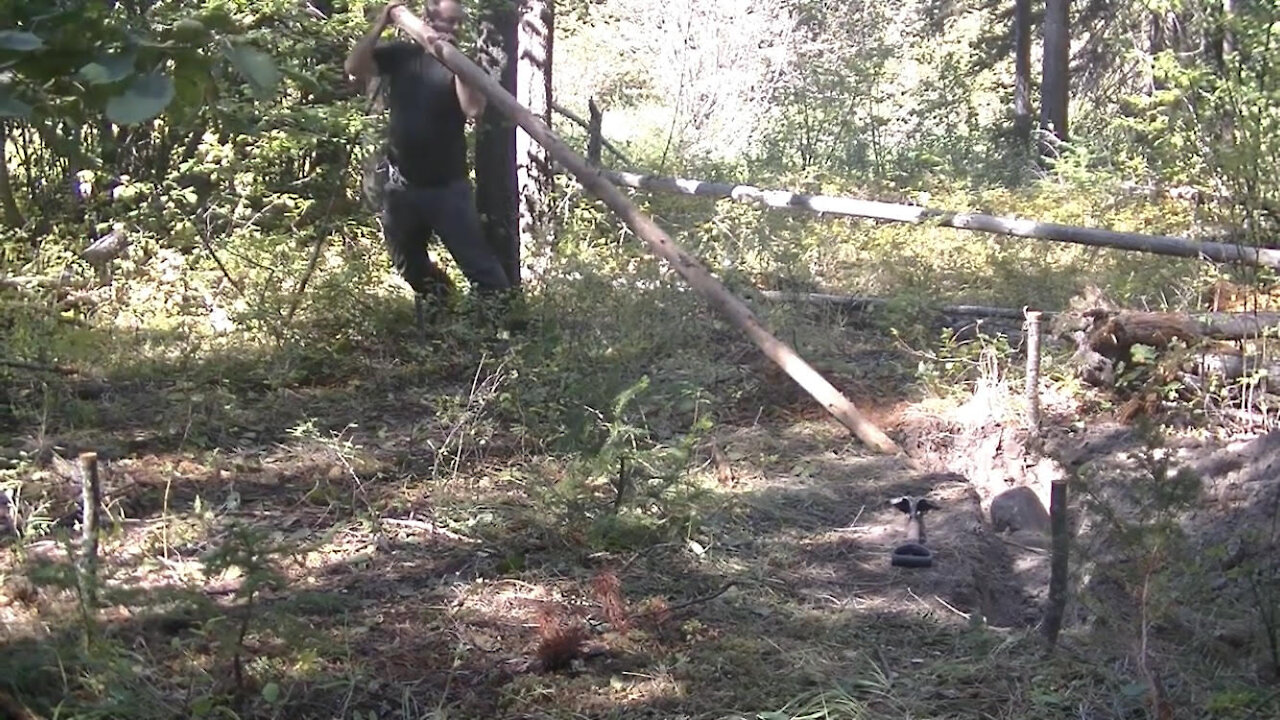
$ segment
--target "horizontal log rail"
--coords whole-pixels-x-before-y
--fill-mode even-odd
[[[1198,258],[1220,263],[1237,263],[1280,269],[1280,250],[1168,236],[1123,232],[975,213],[963,213],[908,205],[835,196],[811,195],[732,184],[613,171],[605,171],[604,176],[616,185],[648,191],[727,199],[762,204],[770,208],[802,210],[822,215],[853,217],[926,225],[930,224],[1010,236],[1189,258]]]

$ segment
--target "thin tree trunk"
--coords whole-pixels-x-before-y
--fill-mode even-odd
[[[1044,47],[1042,69],[1040,127],[1062,141],[1068,141],[1069,65],[1070,44],[1069,13],[1070,0],[1045,0]]]
[[[1148,22],[1149,26],[1148,30],[1149,54],[1153,59],[1153,72],[1151,90],[1152,94],[1166,88],[1167,84],[1162,76],[1154,72],[1154,58],[1161,53],[1168,49],[1168,28],[1167,17],[1163,11],[1151,11],[1149,15]]]
[[[510,281],[516,286],[520,281],[519,206],[517,191],[515,124],[503,113],[486,110],[476,128],[475,157],[476,201],[486,239],[497,254]],[[486,0],[481,17],[479,64],[510,93],[516,92],[516,72],[517,14],[514,0]]]
[[[1025,147],[1029,144],[1033,124],[1031,102],[1031,0],[1015,0],[1013,33],[1015,58],[1014,111],[1014,130],[1017,141]]]
[[[0,206],[2,206],[5,226],[11,228],[20,228],[25,224],[25,220],[17,203],[12,189],[7,160],[8,123],[0,123]]]
[[[553,103],[552,86],[554,31],[554,0],[520,0],[517,48],[516,99],[549,127],[553,127],[552,108]],[[516,171],[519,194],[519,243],[527,251],[545,244],[549,235],[550,194],[554,177],[549,154],[521,128],[516,128]]]
[[[1235,35],[1232,29],[1232,25],[1233,19],[1236,13],[1236,0],[1222,0],[1222,8],[1223,12],[1222,23],[1222,56],[1225,62],[1236,52],[1236,44]]]

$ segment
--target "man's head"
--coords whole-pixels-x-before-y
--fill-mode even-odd
[[[458,31],[467,17],[460,0],[427,0],[425,6],[425,13],[428,23],[435,32],[452,40],[456,39]]]

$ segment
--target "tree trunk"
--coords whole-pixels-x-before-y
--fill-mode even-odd
[[[1235,13],[1235,0],[1221,0],[1220,12],[1215,15],[1207,25],[1208,29],[1205,41],[1214,66],[1220,77],[1227,78],[1229,59],[1235,51],[1235,38],[1231,27],[1233,17]]]
[[[1235,11],[1236,0],[1222,0],[1222,7],[1223,11],[1222,22],[1222,55],[1224,59],[1224,64],[1235,53],[1236,45],[1235,36],[1232,26]]]
[[[517,193],[515,124],[503,113],[487,109],[476,126],[475,150],[476,201],[486,240],[495,251],[512,284],[517,285],[520,279],[520,250],[518,228],[519,205]],[[517,14],[514,0],[485,0],[480,18],[479,65],[509,93],[516,92],[516,70]]]
[[[601,165],[601,147],[603,142],[602,127],[603,118],[602,112],[592,98],[588,100],[589,120],[587,128],[588,132],[587,159],[589,163],[597,166]]]
[[[0,122],[0,205],[3,209],[4,223],[6,227],[17,229],[26,224],[12,190],[7,160],[8,125]]]
[[[1015,0],[1013,33],[1015,58],[1014,111],[1014,128],[1016,141],[1024,146],[1030,144],[1032,125],[1031,90],[1031,0]]]
[[[554,26],[554,0],[520,0],[517,48],[519,53],[516,76],[516,99],[552,129],[552,81]],[[519,194],[519,243],[526,251],[546,244],[550,230],[550,194],[554,177],[548,152],[521,128],[516,128],[516,171]]]
[[[1068,141],[1069,63],[1070,55],[1069,0],[1045,0],[1044,47],[1042,69],[1040,127],[1061,141]]]

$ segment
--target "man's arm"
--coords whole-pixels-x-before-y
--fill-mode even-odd
[[[374,51],[382,34],[391,23],[390,16],[391,10],[398,6],[403,5],[403,0],[391,0],[380,12],[369,32],[357,43],[344,62],[344,71],[361,86],[367,86],[368,82],[378,72],[374,56]]]
[[[455,75],[454,83],[458,99],[462,110],[472,120],[478,119],[485,109],[487,101],[486,96],[478,90],[466,84],[461,78]]]

